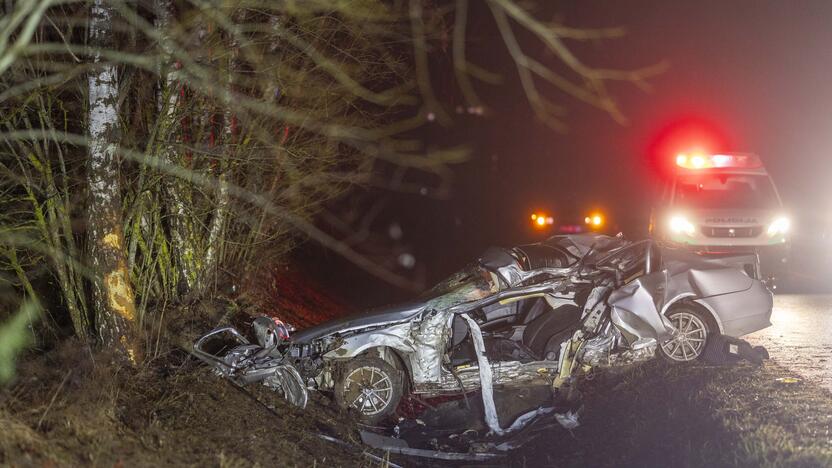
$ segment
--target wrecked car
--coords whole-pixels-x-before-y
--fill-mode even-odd
[[[632,364],[659,356],[677,364],[700,359],[711,337],[722,335],[737,337],[767,327],[772,309],[772,294],[759,278],[759,266],[755,256],[703,257],[685,250],[661,247],[652,240],[630,242],[619,236],[586,234],[555,236],[543,242],[511,248],[490,248],[477,260],[429,290],[414,302],[334,320],[288,335],[288,327],[278,322],[255,321],[256,345],[231,326],[211,331],[194,344],[196,355],[239,384],[263,382],[299,406],[306,405],[307,389],[330,392],[342,408],[355,410],[364,422],[374,424],[394,412],[403,396],[433,397],[481,390],[486,422],[493,434],[509,433],[521,420],[503,429],[494,411],[493,389],[539,385],[550,385],[555,399],[566,398],[580,376],[595,369]],[[222,336],[232,338],[233,344],[219,348],[209,343]]]

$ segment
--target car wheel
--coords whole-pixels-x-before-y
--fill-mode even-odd
[[[667,360],[673,363],[690,362],[700,358],[703,354],[709,339],[716,330],[711,318],[705,313],[695,308],[688,306],[682,306],[672,309],[668,314],[668,318],[675,328],[672,338],[660,346],[661,355]]]
[[[361,421],[367,424],[376,424],[395,411],[402,397],[403,381],[403,374],[381,358],[364,357],[349,361],[340,368],[334,391],[336,402],[341,408],[356,411]]]

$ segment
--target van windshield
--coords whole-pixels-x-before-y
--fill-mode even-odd
[[[678,176],[677,180],[674,201],[676,206],[698,209],[767,209],[779,207],[779,202],[769,177],[764,175],[728,174],[698,174]]]

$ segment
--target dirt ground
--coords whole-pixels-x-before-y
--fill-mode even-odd
[[[291,466],[381,466],[385,463],[365,457],[350,417],[339,413],[325,396],[316,396],[305,411],[291,407],[265,389],[252,388],[256,397],[273,408],[277,416],[182,353],[174,353],[136,370],[111,365],[103,354],[94,357],[69,342],[59,350],[23,361],[17,383],[0,394],[0,464],[15,466]],[[832,395],[808,383],[777,380],[792,375],[775,364],[714,367],[700,365],[678,368],[656,362],[616,375],[600,376],[585,385],[581,426],[570,432],[559,428],[544,435],[496,465],[537,466],[832,466]],[[319,439],[321,433],[349,443],[349,447]],[[425,464],[395,456],[398,465]]]
[[[318,438],[320,433],[353,443],[357,441],[351,421],[331,407],[326,397],[316,398],[305,411],[292,407],[263,387],[251,387],[256,396],[273,408],[277,416],[185,355],[176,353],[136,370],[109,364],[104,356],[83,355],[80,347],[68,344],[54,353],[23,363],[18,382],[2,394],[0,408],[0,464],[18,466],[161,466],[165,465],[192,466],[352,466],[367,465],[369,459],[361,455],[362,450],[352,450]]]
[[[226,300],[191,305],[168,315],[175,318],[164,323],[167,333],[157,342],[153,336],[148,351],[158,356],[136,368],[120,364],[106,354],[94,354],[77,342],[65,341],[49,352],[31,352],[19,362],[16,381],[0,391],[0,466],[216,466],[220,467],[265,466],[379,466],[378,462],[364,455],[354,423],[348,415],[340,414],[327,397],[312,394],[306,410],[295,408],[264,387],[252,386],[246,388],[257,400],[217,376],[182,349],[204,332],[225,321],[242,327],[249,316],[244,308]],[[343,443],[324,440],[320,435],[332,437]]]
[[[107,354],[94,354],[71,340],[46,353],[31,353],[21,361],[16,382],[0,391],[0,466],[218,466],[384,466],[386,454],[361,447],[354,420],[338,411],[326,396],[314,395],[306,410],[294,408],[262,386],[247,387],[265,406],[213,374],[185,352],[162,340],[159,356],[136,369],[115,364]],[[492,466],[676,466],[832,466],[832,394],[812,383],[788,380],[793,374],[770,361],[759,367],[746,363],[730,366],[673,366],[656,361],[626,371],[600,375],[582,386],[584,396],[580,427],[570,432],[556,427]],[[165,326],[181,344],[193,339],[197,330],[206,330],[228,315],[226,307],[200,307],[202,314],[179,314],[180,321]],[[425,465],[424,461],[391,457],[398,465]],[[343,443],[325,440],[319,435],[333,437]],[[368,458],[365,452],[383,459]]]

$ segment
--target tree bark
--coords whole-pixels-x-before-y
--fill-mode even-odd
[[[128,270],[124,244],[123,219],[119,186],[119,162],[117,153],[118,131],[118,79],[116,65],[102,62],[100,50],[114,47],[112,24],[114,13],[112,6],[105,0],[95,0],[92,6],[89,24],[89,42],[96,66],[88,77],[88,89],[89,111],[88,120],[89,142],[87,166],[87,175],[89,190],[87,230],[87,245],[90,265],[95,275],[92,287],[96,329],[102,345],[122,351],[134,365],[141,357],[138,335],[137,318],[133,291]]]
[[[159,31],[161,39],[162,57],[160,71],[161,79],[157,105],[161,124],[159,128],[161,155],[167,164],[176,165],[181,164],[181,158],[177,155],[177,141],[181,85],[176,76],[176,65],[172,60],[172,45],[169,30],[173,14],[172,0],[155,0],[156,16],[156,27]],[[165,192],[167,196],[166,207],[168,215],[172,254],[181,277],[179,281],[179,292],[187,294],[195,285],[200,264],[194,243],[187,205],[187,199],[185,183],[174,176],[166,176],[163,183]]]
[[[200,289],[205,291],[216,277],[221,253],[225,238],[225,230],[229,213],[230,197],[228,175],[231,170],[231,163],[235,155],[237,142],[235,136],[235,117],[230,108],[233,92],[235,88],[235,77],[239,64],[239,50],[240,46],[237,35],[239,31],[235,29],[230,38],[226,85],[225,107],[222,135],[222,145],[223,149],[220,161],[216,199],[216,207],[209,228],[207,248],[200,284]],[[240,20],[236,11],[229,16],[236,26]]]

